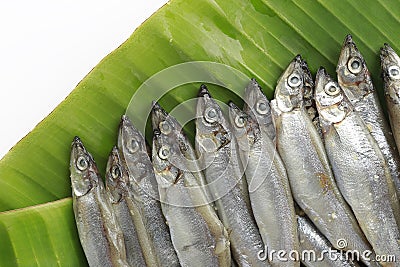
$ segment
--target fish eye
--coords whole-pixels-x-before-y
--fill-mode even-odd
[[[121,177],[121,171],[119,167],[117,166],[113,166],[112,171],[111,169],[111,174],[114,179],[118,179],[116,178]]]
[[[325,86],[325,91],[328,95],[333,96],[335,96],[339,94],[340,93],[340,89],[337,85],[337,84],[331,81],[332,82],[328,82]]]
[[[169,147],[164,145],[164,146],[161,147],[158,152],[159,157],[164,160],[167,159],[170,153],[170,151]]]
[[[358,57],[353,57],[351,58],[350,58],[347,64],[347,66],[351,73],[356,74],[360,73],[362,69],[362,62],[360,58]]]
[[[83,171],[87,169],[88,167],[88,163],[87,159],[83,156],[82,156],[78,157],[78,158],[76,162],[76,167],[81,171]]]
[[[301,82],[302,82],[301,77],[296,73],[294,73],[290,75],[288,79],[288,85],[293,88],[293,87],[297,87],[300,86]]]
[[[256,103],[256,110],[259,114],[263,115],[267,114],[269,110],[268,105],[265,101],[261,100]]]
[[[398,66],[390,66],[388,70],[388,73],[391,78],[396,79],[400,79],[400,70]]]
[[[128,150],[131,154],[136,153],[134,152],[138,151],[139,147],[140,146],[138,141],[135,139],[131,139],[129,143],[128,141],[128,147],[127,145]]]
[[[218,117],[218,116],[217,112],[215,108],[210,107],[205,110],[205,118],[207,122],[212,123],[217,121]]]
[[[244,127],[246,123],[245,119],[241,116],[236,116],[235,119],[235,123],[237,127],[242,128]]]
[[[167,121],[161,121],[159,124],[159,128],[162,133],[166,135],[167,135],[172,132],[172,127],[170,125]]]

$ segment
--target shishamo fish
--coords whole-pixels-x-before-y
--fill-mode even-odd
[[[182,266],[231,266],[230,244],[227,232],[210,204],[203,204],[207,203],[207,199],[195,176],[191,172],[179,168],[172,163],[173,159],[179,152],[179,144],[164,134],[158,129],[154,129],[152,160],[159,188],[162,209],[170,229],[171,238],[179,259]]]
[[[152,115],[152,123],[153,129],[157,129],[163,134],[167,137],[171,139],[170,142],[177,142],[179,146],[179,150],[177,155],[169,160],[174,160],[173,164],[177,166],[178,168],[189,171],[194,175],[205,194],[207,198],[207,204],[212,203],[210,194],[207,188],[205,178],[202,171],[201,171],[195,151],[189,141],[182,129],[182,127],[178,121],[172,116],[167,113],[157,102],[153,102]]]
[[[94,267],[101,266],[127,266],[125,246],[123,235],[109,201],[105,195],[104,187],[96,165],[91,154],[87,151],[79,138],[75,137],[72,144],[70,163],[70,170],[72,187],[73,207],[75,218],[80,240],[87,259],[90,266]]]
[[[320,136],[322,137],[322,131],[320,126],[319,119],[316,107],[314,96],[314,83],[313,78],[308,66],[307,62],[305,60],[301,60],[301,65],[303,73],[303,84],[304,92],[303,94],[304,106],[310,118],[317,130]]]
[[[231,132],[219,106],[211,97],[205,85],[201,85],[197,106],[196,125],[196,148],[198,153],[204,161],[202,166],[205,166],[205,176],[212,196],[215,200],[218,215],[228,231],[230,238],[233,257],[239,266],[269,266],[268,261],[261,261],[257,254],[264,249],[262,240],[252,213],[247,189],[247,185],[243,175],[243,171],[237,149],[236,141],[233,137]]]
[[[276,150],[275,145],[268,135],[261,131],[256,120],[242,111],[234,104],[230,101],[229,106],[229,115],[233,133],[237,140],[239,145],[239,153],[243,163],[246,167],[245,172],[249,190],[249,194],[252,208],[261,236],[265,245],[269,251],[275,250],[276,251],[282,250],[287,252],[294,251],[298,251],[298,247],[297,224],[295,216],[294,205],[285,168],[281,159]],[[283,261],[273,257],[270,261],[272,266],[300,266],[299,261]]]
[[[322,67],[317,73],[315,98],[323,131],[326,150],[333,168],[337,183],[343,195],[353,210],[362,229],[376,253],[382,255],[394,255],[400,260],[400,235],[395,216],[397,207],[392,206],[392,200],[394,196],[389,189],[391,185],[390,180],[390,172],[383,155],[376,141],[372,136],[358,112],[354,111],[351,104],[338,84],[330,78]],[[348,242],[352,240],[343,236]]]
[[[306,216],[297,216],[298,230],[300,245],[300,250],[301,260],[304,265],[308,267],[352,267],[359,266],[350,257],[354,254],[348,254],[342,253],[334,249],[330,243],[318,230]],[[353,259],[356,260],[357,258]]]
[[[276,128],[276,138],[278,151],[285,165],[294,199],[318,228],[337,249],[337,241],[344,238],[348,243],[346,250],[351,250],[355,249],[361,251],[371,249],[350,208],[339,191],[335,182],[325,150],[323,143],[306,110],[303,103],[303,74],[301,57],[297,56],[289,65],[282,75],[278,82],[275,93],[275,99],[271,101],[272,112]]]
[[[358,113],[366,125],[372,136],[373,136],[382,152],[388,164],[395,187],[398,199],[400,196],[400,157],[390,128],[386,120],[378,98],[377,92],[374,88],[369,71],[366,65],[365,61],[352,39],[351,35],[347,35],[344,42],[338,62],[337,70],[338,82],[340,86],[354,107],[354,111]]]
[[[129,176],[126,168],[121,158],[117,147],[114,147],[110,153],[106,168],[106,176],[105,183],[107,194],[110,200],[111,206],[123,233],[126,251],[126,255],[127,261],[130,266],[146,266],[145,258],[144,258],[137,231],[134,222],[133,217],[137,215],[132,212],[129,207],[130,202],[129,198],[130,198],[128,186],[129,186]]]
[[[382,75],[384,82],[384,91],[386,103],[392,130],[397,146],[400,147],[400,58],[392,48],[388,44],[384,44],[380,51],[380,57],[381,63]]]
[[[260,86],[253,77],[248,85],[245,90],[245,95],[244,99],[245,101],[243,109],[246,113],[256,119],[259,125],[259,127],[271,140],[275,140],[275,128],[273,124],[271,112],[270,104],[267,98],[263,93]]]
[[[152,164],[147,153],[146,143],[144,138],[138,130],[133,125],[127,116],[123,115],[120,125],[118,140],[118,145],[122,155],[123,161],[126,165],[129,175],[129,182],[126,187],[129,193],[127,200],[130,206],[133,220],[138,233],[139,241],[143,249],[143,254],[148,266],[180,266],[179,261],[171,240],[168,227],[161,209],[159,198],[158,188]]]

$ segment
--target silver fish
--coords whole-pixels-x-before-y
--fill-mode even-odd
[[[302,59],[300,64],[302,69],[303,75],[303,87],[304,91],[303,96],[304,106],[308,109],[313,107],[316,108],[315,106],[314,93],[314,83],[313,78],[306,61]],[[315,114],[313,111],[312,117],[310,113],[310,116],[311,120],[315,119],[316,111],[315,109]]]
[[[400,147],[400,58],[397,54],[388,44],[384,44],[380,51],[380,57],[381,63],[382,75],[384,82],[384,91],[386,103],[392,130],[394,138],[398,147]],[[398,193],[398,197],[400,196]]]
[[[352,39],[351,35],[348,35],[344,42],[338,62],[337,70],[338,82],[340,86],[352,104],[355,110],[363,120],[374,138],[377,142],[388,164],[398,197],[400,197],[400,156],[398,151],[390,128],[385,118],[381,105],[380,105],[377,92],[374,88],[369,71],[366,65],[365,61]]]
[[[269,102],[266,96],[264,95],[260,86],[253,77],[248,85],[245,90],[245,95],[244,99],[245,101],[243,109],[246,113],[250,115],[257,120],[261,130],[272,140],[276,139],[275,138],[275,128],[273,124],[270,106]]]
[[[177,142],[179,146],[179,150],[177,155],[170,159],[174,165],[181,169],[189,171],[195,176],[198,182],[205,194],[207,198],[207,202],[203,204],[211,204],[211,196],[209,191],[206,186],[205,178],[201,169],[199,165],[199,161],[197,157],[196,153],[182,129],[182,127],[178,121],[172,116],[167,113],[157,102],[153,102],[152,115],[152,123],[153,129],[157,129],[163,134],[167,137],[171,139],[171,142]]]
[[[128,199],[134,218],[135,225],[138,232],[139,241],[144,250],[144,256],[148,266],[180,266],[178,258],[173,246],[167,225],[160,206],[158,188],[152,164],[148,155],[145,140],[141,133],[135,128],[127,116],[123,115],[121,121],[119,130],[118,143],[119,148],[122,153],[122,157],[127,167],[129,175],[129,182],[128,189],[130,196]]]
[[[237,151],[237,145],[219,106],[211,97],[205,85],[201,85],[197,106],[196,133],[196,148],[198,155],[202,155],[203,163],[206,168],[204,172],[212,195],[215,200],[218,215],[230,234],[230,238],[233,257],[239,266],[269,266],[268,262],[259,260],[258,253],[264,249],[262,240],[252,213],[247,188],[246,182],[243,176],[243,171]]]
[[[315,97],[325,141],[325,147],[334,171],[337,183],[344,197],[351,207],[363,231],[377,254],[384,255],[396,255],[396,259],[400,259],[400,234],[395,218],[395,212],[390,200],[394,197],[389,189],[390,179],[390,173],[383,155],[375,139],[373,138],[358,112],[354,111],[351,104],[338,84],[330,78],[322,67],[318,72],[316,80],[316,93]]]
[[[243,164],[246,165],[245,173],[249,189],[249,193],[252,209],[262,238],[265,245],[269,251],[273,250],[277,251],[281,250],[288,251],[298,251],[298,247],[297,224],[295,216],[294,205],[285,168],[272,140],[264,133],[260,129],[256,120],[239,109],[234,103],[229,102],[229,115],[234,135],[238,141],[239,147],[239,153]],[[300,261],[283,261],[279,260],[275,257],[270,260],[272,266],[300,266]]]
[[[171,238],[179,259],[182,266],[230,266],[231,262],[230,245],[228,233],[210,205],[206,204],[206,197],[203,191],[199,186],[197,179],[191,172],[180,169],[168,160],[175,156],[179,151],[179,145],[163,134],[159,130],[155,129],[153,139],[153,152],[152,154],[153,164],[159,188],[161,205],[170,229]]]
[[[316,129],[322,139],[322,131],[320,126],[318,113],[316,107],[314,97],[314,81],[311,73],[308,66],[307,62],[305,60],[301,60],[301,65],[303,73],[304,85],[303,83],[304,92],[303,94],[304,106],[313,124],[316,128]]]
[[[348,205],[339,191],[334,178],[323,143],[304,106],[302,98],[303,92],[303,76],[301,64],[301,57],[297,56],[289,65],[279,80],[275,93],[275,99],[271,101],[272,112],[277,132],[277,148],[286,168],[294,199],[318,228],[328,239],[334,247],[338,248],[337,241],[344,238],[348,243],[346,250],[358,249],[360,252],[371,248],[358,225],[357,221]]]
[[[145,257],[144,259],[142,248],[139,242],[139,238],[132,217],[138,215],[132,214],[127,203],[127,198],[129,198],[129,176],[125,165],[121,158],[117,147],[114,147],[110,153],[106,168],[106,173],[105,186],[115,215],[123,233],[126,251],[126,255],[127,261],[130,266],[146,266]]]
[[[310,267],[354,267],[359,265],[355,263],[350,259],[346,259],[345,255],[334,249],[330,243],[318,230],[306,216],[297,216],[298,230],[299,237],[300,243],[300,250],[302,262],[305,266]],[[329,255],[328,255],[327,251],[331,251]]]
[[[87,259],[90,266],[128,266],[126,259],[126,253],[123,235],[116,218],[112,211],[112,207],[105,194],[105,190],[96,165],[91,154],[87,151],[79,138],[75,137],[72,144],[70,163],[70,170],[72,187],[73,207],[75,218],[80,240]]]

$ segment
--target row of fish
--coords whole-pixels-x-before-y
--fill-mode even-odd
[[[256,81],[252,79],[246,88],[242,110],[232,102],[228,103],[229,113],[225,115],[204,84],[200,88],[197,105],[195,149],[190,143],[177,120],[171,116],[157,103],[153,103],[152,113],[153,141],[151,152],[142,135],[124,114],[120,124],[117,145],[110,154],[103,183],[93,158],[77,136],[73,141],[70,166],[74,212],[81,243],[90,266],[300,266],[300,262],[306,266],[400,266],[398,262],[376,262],[377,256],[391,255],[400,261],[400,171],[400,157],[395,144],[400,145],[400,94],[400,59],[387,44],[381,50],[381,58],[387,104],[393,135],[385,118],[363,57],[349,34],[343,45],[337,69],[338,83],[320,67],[314,82],[306,62],[297,55],[278,80],[274,98],[270,103]],[[333,248],[336,258],[312,259],[302,258],[303,252],[313,251],[317,256]],[[344,257],[340,250],[349,251],[368,252],[368,258],[360,258],[361,263]]]

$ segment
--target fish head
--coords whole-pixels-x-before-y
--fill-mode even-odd
[[[152,115],[152,121],[153,131],[158,130],[163,137],[164,140],[168,140],[168,143],[173,144],[178,148],[174,154],[169,157],[169,161],[171,162],[180,169],[185,170],[188,168],[193,171],[196,171],[191,166],[191,162],[189,162],[190,155],[187,155],[190,153],[189,150],[192,150],[191,145],[189,141],[183,131],[180,123],[172,116],[165,111],[157,102],[153,102]]]
[[[350,104],[347,99],[343,91],[337,82],[332,79],[322,66],[317,73],[315,84],[315,100],[316,104],[320,117],[327,121],[331,123],[336,123],[342,121],[347,115],[350,111]]]
[[[106,167],[105,184],[106,188],[109,193],[110,197],[112,203],[118,203],[122,198],[125,192],[128,181],[128,174],[121,157],[118,148],[114,146],[111,152],[110,152]]]
[[[127,116],[123,114],[119,128],[118,142],[118,146],[121,158],[124,163],[125,168],[128,173],[129,183],[136,183],[140,184],[142,179],[146,178],[149,171],[152,172],[152,168],[149,153],[146,142],[143,136],[134,126]]]
[[[215,152],[219,149],[229,144],[231,140],[231,133],[228,124],[223,115],[222,111],[220,107],[217,103],[211,96],[205,85],[202,85],[200,89],[197,105],[196,118],[196,142],[200,150],[211,153]]]
[[[359,101],[362,97],[368,94],[373,91],[373,87],[370,74],[364,59],[353,40],[350,34],[346,36],[346,37],[342,46],[336,70],[338,78],[338,82],[345,92],[350,101],[355,102]]]
[[[380,51],[380,55],[382,74],[383,79],[385,84],[385,89],[386,87],[385,93],[390,95],[391,99],[398,99],[400,96],[400,58],[397,54],[388,44],[384,44]],[[388,90],[389,87],[392,90]]]
[[[74,196],[79,197],[86,195],[90,190],[98,185],[99,181],[99,173],[97,167],[91,154],[87,151],[79,137],[76,136],[73,141],[71,146],[70,169],[71,176],[72,190]]]
[[[303,72],[304,84],[304,93],[303,95],[304,105],[310,118],[314,119],[318,116],[315,104],[314,95],[314,90],[315,84],[310,70],[306,61],[302,59],[302,64],[301,62]]]
[[[301,65],[303,76],[303,87],[304,91],[303,96],[304,102],[304,106],[309,107],[313,106],[314,88],[315,84],[310,70],[306,61],[302,59],[301,64]]]
[[[234,134],[239,144],[240,149],[248,151],[253,144],[260,133],[258,126],[256,121],[251,118],[248,114],[241,110],[230,100],[229,104],[229,117],[233,134]]]
[[[128,116],[124,115],[123,114],[119,127],[118,142],[118,146],[124,157],[125,161],[135,163],[138,159],[138,154],[143,153],[147,153],[147,149],[145,140],[143,136],[133,125]]]
[[[279,79],[276,88],[275,93],[275,97],[277,108],[282,112],[289,112],[292,110],[303,106],[304,83],[304,79],[301,56],[297,55],[291,62]]]
[[[263,93],[257,81],[253,78],[248,85],[245,90],[245,103],[243,108],[244,112],[250,115],[255,118],[259,125],[271,125],[272,121],[271,109],[270,104],[267,98]]]
[[[156,128],[153,132],[153,142],[152,157],[153,167],[155,172],[158,185],[164,188],[170,186],[176,182],[182,174],[181,170],[175,165],[171,159],[177,154],[179,149],[176,142],[172,142],[167,136],[163,134]]]
[[[152,106],[151,116],[152,120],[152,126],[153,130],[158,129],[162,134],[167,135],[175,134],[182,129],[178,122],[163,109],[157,102],[153,101]]]

